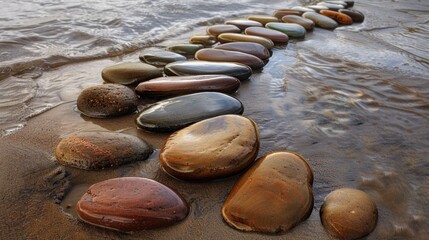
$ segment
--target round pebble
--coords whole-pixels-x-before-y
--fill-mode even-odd
[[[219,49],[203,49],[198,51],[195,55],[195,59],[199,60],[219,62],[234,62],[243,64],[248,66],[253,69],[260,69],[265,65],[263,61],[257,57],[249,54],[235,51],[231,51]]]
[[[351,25],[353,22],[352,18],[349,16],[340,12],[338,12],[330,10],[321,10],[320,12],[321,14],[331,18],[338,22],[339,24],[346,25]]]
[[[218,45],[213,48],[216,49],[221,49],[231,51],[236,51],[245,53],[253,55],[259,58],[264,61],[267,61],[270,56],[270,52],[267,48],[260,44],[251,42],[230,42],[232,43],[227,43]]]
[[[135,84],[158,77],[162,76],[162,70],[155,67],[151,65],[139,62],[132,63],[128,62],[126,63],[122,63],[107,67],[102,70],[102,77],[104,81],[112,83],[117,83],[125,85]]]
[[[162,67],[169,63],[178,61],[182,61],[186,60],[186,57],[182,55],[173,52],[167,51],[157,50],[159,51],[154,51],[146,53],[143,54],[138,57],[141,61],[155,66]]]
[[[192,56],[199,50],[205,47],[203,46],[205,45],[200,44],[182,43],[180,44],[174,44],[167,47],[166,50],[169,51],[177,53],[183,55],[188,56]]]
[[[233,25],[237,27],[242,30],[244,30],[249,27],[262,27],[263,25],[259,22],[251,20],[243,19],[236,19],[232,20],[229,20],[225,21],[225,24]]]
[[[275,30],[282,32],[286,34],[290,37],[299,38],[304,38],[306,33],[306,31],[304,27],[298,24],[292,23],[269,23],[265,25],[267,28]]]
[[[245,30],[245,34],[250,35],[259,36],[272,40],[273,42],[280,43],[287,43],[289,39],[289,37],[285,34],[279,31],[274,30],[266,28],[260,27],[250,27]]]
[[[251,15],[246,19],[256,21],[264,25],[269,22],[276,22],[280,21],[276,17],[267,15]]]
[[[282,18],[282,19],[283,22],[288,23],[293,23],[298,24],[302,26],[308,31],[314,30],[315,24],[312,20],[299,16],[291,15],[287,15]]]
[[[338,23],[334,20],[321,14],[313,12],[307,12],[303,14],[303,17],[311,20],[318,26],[322,28],[329,29],[335,29],[338,25]]]
[[[217,37],[219,35],[223,33],[241,33],[241,29],[234,25],[225,24],[222,24],[218,25],[214,25],[207,28],[206,32],[210,35]]]
[[[223,43],[234,42],[251,42],[258,43],[262,45],[268,49],[272,49],[274,46],[274,44],[272,40],[262,37],[258,36],[254,36],[241,34],[231,33],[223,33],[218,36],[218,38],[219,42]],[[270,24],[269,22],[267,25]]]

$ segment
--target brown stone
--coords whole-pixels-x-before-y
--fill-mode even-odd
[[[224,24],[220,24],[222,25],[215,25],[208,27],[206,31],[207,31],[208,34],[216,37],[221,34],[224,33],[241,33],[241,29],[237,27],[234,25]]]
[[[350,9],[340,9],[339,12],[347,15],[351,17],[354,23],[360,23],[364,21],[364,14],[361,12],[356,10]]]
[[[251,42],[258,43],[269,49],[273,48],[274,47],[274,43],[269,39],[263,37],[240,34],[232,33],[223,33],[218,36],[218,41],[222,43],[235,42]]]
[[[353,22],[352,18],[349,16],[345,14],[338,12],[330,10],[322,10],[319,12],[323,15],[331,18],[338,22],[339,24],[346,25],[351,25]]]
[[[315,26],[315,24],[312,20],[299,16],[291,15],[287,15],[282,18],[282,21],[286,23],[293,23],[298,24],[302,26],[308,31],[313,30]]]
[[[280,20],[281,20],[283,16],[290,15],[294,15],[301,16],[302,14],[303,13],[297,10],[287,9],[282,9],[280,10],[276,10],[273,14],[273,16],[279,19]]]
[[[198,51],[195,55],[195,59],[200,60],[219,62],[234,62],[243,64],[248,66],[254,69],[259,69],[264,66],[264,62],[259,58],[249,54],[235,51],[231,51],[219,49],[203,49]]]
[[[233,19],[235,20],[231,20],[225,21],[225,24],[234,25],[238,27],[239,29],[244,30],[249,27],[260,27],[264,26],[260,23],[256,21],[244,19]]]
[[[256,21],[264,25],[267,23],[272,22],[277,22],[279,21],[276,17],[267,15],[252,15],[247,17],[248,20]]]
[[[260,27],[250,27],[245,30],[245,34],[250,35],[259,36],[264,37],[273,41],[273,42],[280,43],[287,43],[289,39],[287,35],[279,31],[274,30],[266,28]]]
[[[193,35],[190,39],[189,43],[194,44],[200,44],[206,46],[210,46],[216,43],[216,38],[210,35]]]
[[[268,60],[269,56],[270,58],[270,53],[268,49],[262,45],[257,43],[249,42],[230,42],[232,43],[227,43],[215,46],[214,49],[221,49],[231,51],[236,51],[245,53],[253,55],[259,58],[264,61]]]
[[[125,63],[122,63],[107,67],[102,70],[102,77],[104,81],[112,83],[117,83],[125,85],[135,84],[158,77],[162,76],[162,70],[159,69],[151,65],[139,62],[129,62]]]

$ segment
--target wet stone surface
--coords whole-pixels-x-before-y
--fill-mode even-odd
[[[146,53],[140,54],[139,58],[141,61],[155,66],[162,67],[169,63],[178,61],[182,61],[186,60],[186,57],[182,55],[173,52],[167,51],[157,50],[159,51],[154,51]]]
[[[276,43],[287,43],[289,39],[289,37],[285,34],[279,31],[261,27],[250,27],[245,30],[245,34],[250,35],[259,36],[267,38],[271,40]]]
[[[117,83],[125,85],[137,84],[143,81],[149,80],[158,77],[162,76],[162,71],[154,66],[148,64],[137,62],[129,62],[125,63],[122,63],[107,67],[102,70],[102,78],[107,82],[113,83]]]
[[[255,56],[245,53],[235,51],[231,51],[219,49],[203,49],[198,51],[195,55],[195,59],[200,60],[218,62],[231,62],[240,63],[248,66],[253,69],[260,69],[265,65],[263,61],[259,58]]]
[[[266,59],[267,61],[270,56],[270,52],[267,48],[262,45],[257,43],[247,42],[230,42],[232,43],[227,43],[218,45],[213,48],[216,49],[221,49],[231,51],[236,51],[245,53],[253,55],[265,61]]]

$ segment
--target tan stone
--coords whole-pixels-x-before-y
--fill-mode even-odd
[[[258,43],[264,46],[269,49],[270,49],[274,47],[274,43],[269,39],[263,37],[247,35],[242,34],[230,33],[223,33],[218,36],[218,38],[219,42],[223,43],[234,42],[251,42]]]

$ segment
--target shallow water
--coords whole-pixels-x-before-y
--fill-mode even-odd
[[[0,214],[7,221],[0,224],[1,238],[108,238],[187,239],[191,236],[196,239],[277,239],[279,235],[263,235],[239,232],[230,228],[221,219],[220,208],[238,176],[207,183],[191,183],[175,180],[160,170],[156,152],[148,161],[125,165],[115,170],[91,172],[61,167],[55,162],[53,151],[60,138],[74,131],[91,130],[119,131],[144,137],[158,150],[168,135],[149,133],[136,129],[133,115],[114,119],[92,119],[81,116],[74,110],[76,97],[83,88],[102,82],[100,72],[103,67],[122,61],[137,61],[138,54],[150,48],[161,48],[173,42],[185,42],[192,34],[204,32],[205,26],[227,19],[265,12],[269,14],[276,8],[298,5],[313,1],[292,2],[276,1],[229,1],[217,0],[208,2],[196,1],[145,1],[117,1],[74,4],[64,1],[34,1],[30,3],[12,2],[0,10],[0,65],[1,71],[0,125],[2,138],[0,145],[0,191],[2,198]],[[354,8],[364,12],[366,22],[330,31],[317,28],[302,41],[291,41],[287,47],[276,46],[270,61],[263,70],[246,81],[235,95],[244,103],[244,115],[253,119],[258,124],[261,135],[260,156],[272,151],[287,149],[298,152],[308,160],[314,172],[315,207],[309,219],[281,237],[291,239],[330,239],[319,222],[319,210],[325,196],[338,187],[354,187],[367,191],[379,207],[379,225],[367,239],[424,239],[429,233],[429,212],[426,207],[429,202],[429,79],[429,3],[417,0],[405,1],[357,1]],[[92,227],[77,221],[74,210],[75,203],[88,186],[99,181],[118,176],[138,176],[152,178],[176,189],[191,203],[192,211],[187,220],[175,226],[164,229],[125,235]],[[143,99],[140,108],[151,102]]]

